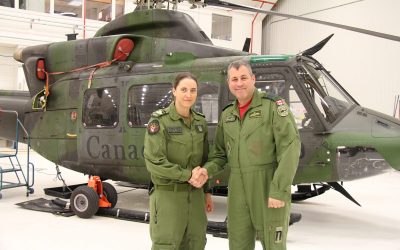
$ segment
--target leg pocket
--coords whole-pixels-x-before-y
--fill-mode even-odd
[[[152,250],[174,250],[175,248],[175,246],[171,244],[158,244],[154,243],[152,247]]]

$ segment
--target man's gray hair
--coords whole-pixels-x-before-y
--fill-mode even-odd
[[[253,76],[252,68],[251,67],[248,61],[240,59],[240,60],[233,61],[228,67],[227,70],[227,80],[229,80],[229,72],[231,68],[235,68],[237,70],[242,66],[246,67],[248,70],[251,76]]]

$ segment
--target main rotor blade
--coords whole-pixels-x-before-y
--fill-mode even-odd
[[[321,24],[334,27],[352,31],[373,36],[378,37],[389,40],[400,42],[400,37],[398,36],[388,34],[374,31],[345,25],[310,18],[299,16],[283,13],[278,12],[259,9],[254,7],[237,4],[232,4],[227,2],[219,1],[205,1],[207,5],[212,5],[221,7],[238,9],[248,11],[252,11],[264,14],[268,14],[273,15],[285,17],[309,22]]]

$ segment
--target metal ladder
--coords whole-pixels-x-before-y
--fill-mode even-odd
[[[25,186],[27,188],[26,195],[33,194],[34,190],[33,188],[34,182],[34,166],[32,162],[30,162],[30,139],[29,135],[27,131],[19,119],[17,111],[5,110],[1,110],[2,113],[8,113],[15,114],[16,120],[16,136],[13,142],[13,147],[11,148],[11,152],[0,152],[0,159],[4,158],[8,158],[10,165],[4,168],[0,165],[0,199],[2,198],[1,190],[7,189]],[[18,156],[18,143],[20,127],[24,133],[24,139],[26,139],[27,146],[26,165],[25,169],[20,163]],[[15,176],[14,181],[8,181],[4,180],[5,174],[10,174]],[[0,164],[3,164],[5,163],[0,161]]]

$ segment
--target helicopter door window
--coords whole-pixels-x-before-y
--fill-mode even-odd
[[[258,74],[255,85],[258,91],[262,91],[273,94],[278,96],[283,97],[288,104],[293,115],[298,129],[305,127],[311,128],[312,126],[311,120],[308,116],[306,110],[299,97],[291,84],[287,90],[285,80],[263,80],[264,76]],[[275,74],[269,74],[269,79],[271,76]]]
[[[290,98],[289,106],[294,118],[298,129],[307,128],[313,128],[313,125],[312,120],[306,109],[300,99],[297,93],[293,87],[292,84],[289,89],[289,100]]]
[[[82,119],[84,127],[89,128],[105,128],[116,127],[118,123],[119,96],[119,92],[117,88],[100,88],[96,89],[89,89],[85,92],[83,105],[83,114]]]

